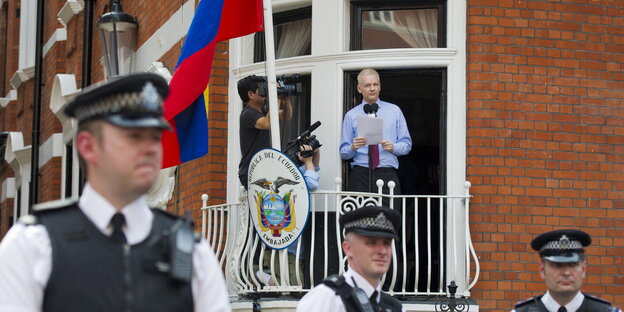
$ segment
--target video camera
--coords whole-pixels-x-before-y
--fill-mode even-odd
[[[297,152],[299,152],[301,146],[305,145],[309,145],[312,149],[310,150],[301,151],[301,157],[305,158],[313,156],[315,150],[321,147],[323,145],[316,139],[316,135],[312,135],[310,134],[322,124],[319,120],[313,124],[306,130],[300,134],[298,138],[290,142],[287,147],[283,151],[283,153],[290,157],[294,161],[298,163],[299,161],[298,157],[296,157]]]
[[[277,93],[278,97],[285,96],[295,95],[301,93],[303,89],[303,85],[300,81],[300,74],[295,74],[293,75],[283,76],[277,77]],[[268,87],[266,77],[264,81],[265,82],[261,82],[258,87],[258,93],[260,96],[267,97],[268,93]]]

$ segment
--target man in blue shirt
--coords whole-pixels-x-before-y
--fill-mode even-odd
[[[366,115],[364,108],[366,104],[378,104],[377,117],[383,119],[383,141],[377,145],[378,155],[378,165],[373,164],[373,180],[382,179],[384,183],[384,193],[388,192],[387,183],[393,180],[396,184],[393,194],[401,194],[397,171],[399,163],[397,157],[408,154],[412,146],[412,142],[404,115],[397,105],[379,100],[379,96],[381,89],[379,74],[373,69],[368,68],[361,71],[358,76],[357,90],[363,97],[362,103],[347,112],[344,118],[342,129],[342,136],[339,151],[343,160],[351,160],[351,172],[347,188],[351,191],[369,192],[369,149],[365,137],[358,137],[357,124],[357,116]]]

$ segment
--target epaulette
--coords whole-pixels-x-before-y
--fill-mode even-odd
[[[77,199],[73,198],[64,198],[66,199],[61,199],[42,203],[34,205],[33,207],[33,211],[37,212],[39,211],[43,211],[57,209],[71,206],[77,203]]]
[[[325,278],[322,282],[324,284],[328,286],[337,292],[340,287],[345,283],[346,283],[344,276],[336,274],[335,274]]]
[[[611,304],[610,302],[605,300],[591,295],[586,293],[582,293],[585,297],[587,299],[596,301],[601,303],[606,304],[610,306]]]
[[[533,297],[516,303],[514,307],[517,308],[521,307],[525,305],[530,304],[530,303],[539,301],[541,299],[541,295],[539,296]]]

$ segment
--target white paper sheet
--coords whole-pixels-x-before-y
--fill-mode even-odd
[[[366,138],[368,145],[379,144],[383,139],[383,118],[377,117],[371,117],[363,115],[357,116],[357,137],[362,137]]]

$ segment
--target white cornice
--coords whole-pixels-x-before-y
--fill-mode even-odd
[[[34,66],[30,67],[29,67],[18,70],[14,73],[10,80],[10,82],[14,89],[18,89],[21,85],[23,83],[34,77],[35,70]]]
[[[185,37],[187,33],[195,13],[195,1],[189,0],[179,9],[158,29],[137,49],[135,56],[135,71],[143,71],[154,62],[160,59],[165,53],[169,52],[174,45],[178,44]],[[176,64],[170,64],[171,67]]]
[[[43,57],[45,57],[54,44],[55,43],[61,41],[65,41],[67,38],[67,32],[65,28],[58,28],[51,36],[48,40],[43,47]]]
[[[9,178],[8,178],[2,182],[2,189],[0,198],[0,202],[4,202],[6,199],[10,198],[14,198],[15,194],[15,178],[11,177]]]
[[[57,15],[58,21],[66,28],[70,20],[77,14],[83,10],[84,6],[84,0],[68,0],[61,9]]]
[[[50,160],[55,157],[60,157],[62,156],[64,144],[63,143],[63,133],[56,133],[51,136],[43,143],[39,149],[39,165],[38,163],[39,168],[43,167]]]
[[[4,108],[5,107],[7,106],[9,102],[14,101],[17,99],[17,91],[14,89],[12,89],[7,93],[6,97],[0,98],[0,107]]]
[[[291,69],[298,73],[302,73],[302,67],[306,67],[306,63],[312,66],[319,63],[328,62],[334,63],[345,70],[352,69],[359,69],[363,67],[385,68],[404,67],[447,67],[453,60],[457,53],[456,49],[436,48],[430,49],[386,49],[359,51],[354,51],[316,56],[309,55],[276,60],[276,66],[281,72],[277,74],[285,74]],[[241,76],[265,70],[265,62],[261,62],[248,65],[245,65],[233,70],[234,75]]]

